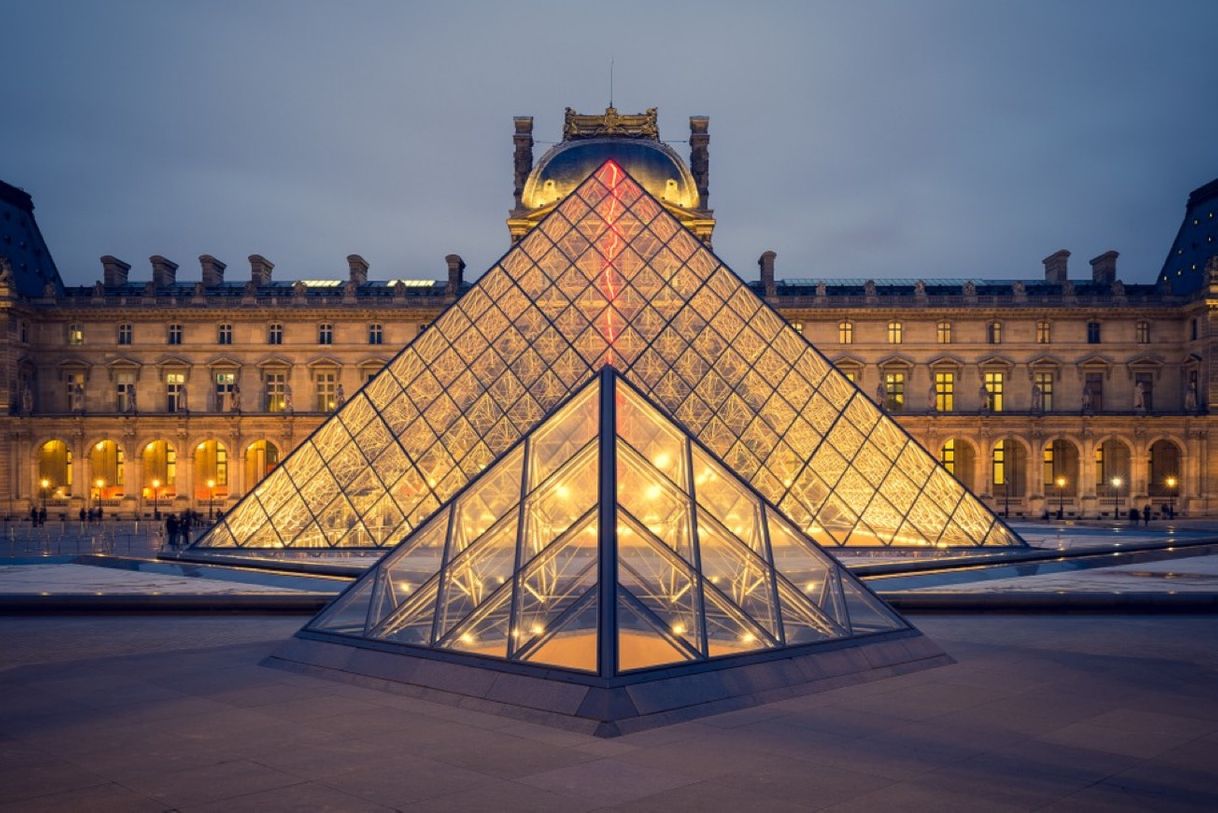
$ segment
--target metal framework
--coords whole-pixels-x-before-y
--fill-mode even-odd
[[[712,454],[607,366],[495,464],[477,477],[438,514],[371,569],[308,626],[305,631],[611,677],[680,664],[689,664],[910,629],[907,624]]]
[[[614,162],[606,162],[306,441],[197,543],[195,548],[353,548],[393,546],[420,526],[599,369],[611,364],[817,543],[828,546],[962,547],[1022,545],[1022,541],[747,286]]]

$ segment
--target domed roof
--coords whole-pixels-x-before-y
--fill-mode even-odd
[[[547,206],[565,197],[609,159],[614,160],[656,198],[671,205],[689,209],[698,208],[699,198],[692,175],[674,150],[661,142],[649,139],[608,137],[565,141],[548,150],[530,174],[522,196],[525,208],[536,209]]]

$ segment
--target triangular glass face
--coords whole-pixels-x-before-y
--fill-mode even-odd
[[[590,673],[616,674],[905,629],[906,624],[758,493],[624,380],[608,369],[559,407],[377,564],[309,625],[309,630]]]
[[[392,546],[456,493],[593,372],[611,363],[819,544],[902,547],[1007,546],[1024,544],[987,509],[617,165],[608,161],[559,205],[245,498],[194,546],[204,548]],[[542,443],[559,460],[588,436],[589,427],[572,424]],[[679,486],[685,463],[664,455],[662,439],[630,436],[628,443],[657,442],[657,468]],[[550,463],[540,462],[530,476],[544,477]]]

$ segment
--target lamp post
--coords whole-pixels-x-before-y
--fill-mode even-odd
[[[50,484],[49,479],[44,477],[40,480],[41,494],[41,508],[44,513],[46,510],[48,491]]]
[[[1122,483],[1122,478],[1118,476],[1111,479],[1111,484],[1113,488],[1113,499],[1114,519],[1119,519],[1119,498],[1120,500],[1119,490]]]
[[[213,512],[214,504],[214,488],[216,483],[214,479],[208,479],[206,483],[208,488],[209,515],[208,513],[209,522],[213,521],[214,511]]]
[[[158,520],[160,519],[159,508],[159,501],[158,497],[160,484],[160,479],[153,479],[151,482],[154,505],[154,519]]]
[[[1058,476],[1055,481],[1058,490],[1059,498],[1059,506],[1057,512],[1057,519],[1062,520],[1064,517],[1064,488],[1068,482],[1064,476]]]
[[[1009,518],[1009,498],[1010,486],[1009,479],[1004,476],[1004,518]]]
[[[105,480],[102,478],[96,478],[93,484],[96,490],[96,496],[94,502],[95,507],[99,510],[98,515],[100,519],[100,513],[102,498],[102,490],[105,485]]]
[[[1178,480],[1175,476],[1168,476],[1165,481],[1165,483],[1169,491],[1169,507],[1168,512],[1170,517],[1174,519],[1174,502]]]

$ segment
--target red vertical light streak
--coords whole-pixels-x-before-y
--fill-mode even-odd
[[[607,180],[610,200],[605,219],[608,227],[598,240],[598,248],[602,254],[603,260],[598,287],[608,305],[612,305],[617,293],[613,279],[614,261],[623,248],[624,240],[617,226],[617,220],[620,214],[619,207],[623,208],[620,189],[621,169],[611,161],[606,164],[607,172],[602,174],[602,181]],[[606,363],[612,364],[614,359],[613,343],[619,331],[614,324],[612,307],[607,307],[604,312],[605,319],[601,331],[609,345],[606,355]]]

